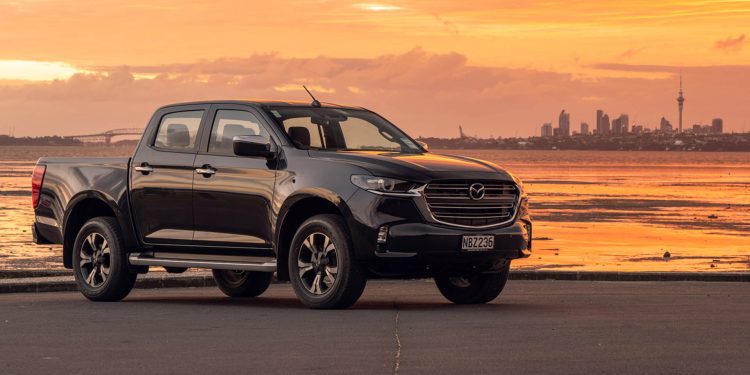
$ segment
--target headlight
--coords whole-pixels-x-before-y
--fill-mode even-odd
[[[530,215],[529,214],[528,199],[527,197],[523,197],[520,201],[519,205],[518,216],[518,217],[522,217]]]
[[[419,196],[419,191],[422,185],[392,178],[363,175],[351,175],[351,182],[355,185],[363,189],[376,194],[396,196]]]

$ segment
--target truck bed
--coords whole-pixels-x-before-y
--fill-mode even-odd
[[[104,199],[115,210],[128,213],[128,177],[129,157],[43,157],[38,160],[37,164],[46,166],[40,197],[40,202],[36,212],[36,226],[34,234],[40,237],[40,242],[57,243],[62,243],[63,239],[62,229],[67,218],[66,214],[72,206],[81,202],[87,198],[99,197]]]

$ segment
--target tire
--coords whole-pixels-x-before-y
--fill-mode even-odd
[[[272,272],[237,271],[231,270],[212,270],[213,276],[220,290],[226,295],[234,298],[251,297],[255,297],[260,295],[267,290],[271,283],[273,276]]]
[[[483,304],[491,301],[498,297],[502,291],[508,279],[509,273],[509,263],[501,272],[493,273],[481,273],[465,277],[445,276],[439,276],[435,277],[435,282],[442,295],[450,301],[456,304]]]
[[[118,301],[126,297],[132,289],[135,283],[137,274],[129,271],[127,265],[127,257],[123,235],[117,222],[114,217],[97,217],[86,222],[81,228],[74,243],[73,254],[73,267],[76,282],[82,294],[91,301]]]
[[[292,241],[288,259],[289,275],[295,293],[302,303],[308,307],[316,309],[342,309],[353,305],[363,293],[367,279],[359,264],[354,260],[350,236],[342,219],[336,215],[326,214],[312,217],[303,223],[297,231]]]

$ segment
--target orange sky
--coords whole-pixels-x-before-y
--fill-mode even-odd
[[[245,98],[304,99],[299,87],[302,82],[316,88],[322,100],[367,106],[388,117],[414,135],[454,136],[458,123],[473,134],[503,136],[538,134],[540,123],[554,121],[562,108],[572,113],[572,122],[594,122],[594,111],[600,107],[612,115],[629,112],[631,120],[654,128],[662,115],[676,123],[677,72],[682,69],[685,80],[685,125],[710,122],[713,117],[723,117],[727,131],[750,131],[745,121],[750,115],[747,99],[750,87],[750,1],[417,1],[325,1],[264,2],[215,0],[208,2],[159,0],[145,1],[106,0],[92,1],[0,0],[0,111],[0,134],[15,126],[15,135],[68,134],[144,125],[152,110],[163,103],[204,98]]]

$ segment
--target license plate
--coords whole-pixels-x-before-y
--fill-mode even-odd
[[[464,235],[462,238],[462,250],[475,251],[492,250],[494,247],[494,239],[495,239],[493,235]]]

